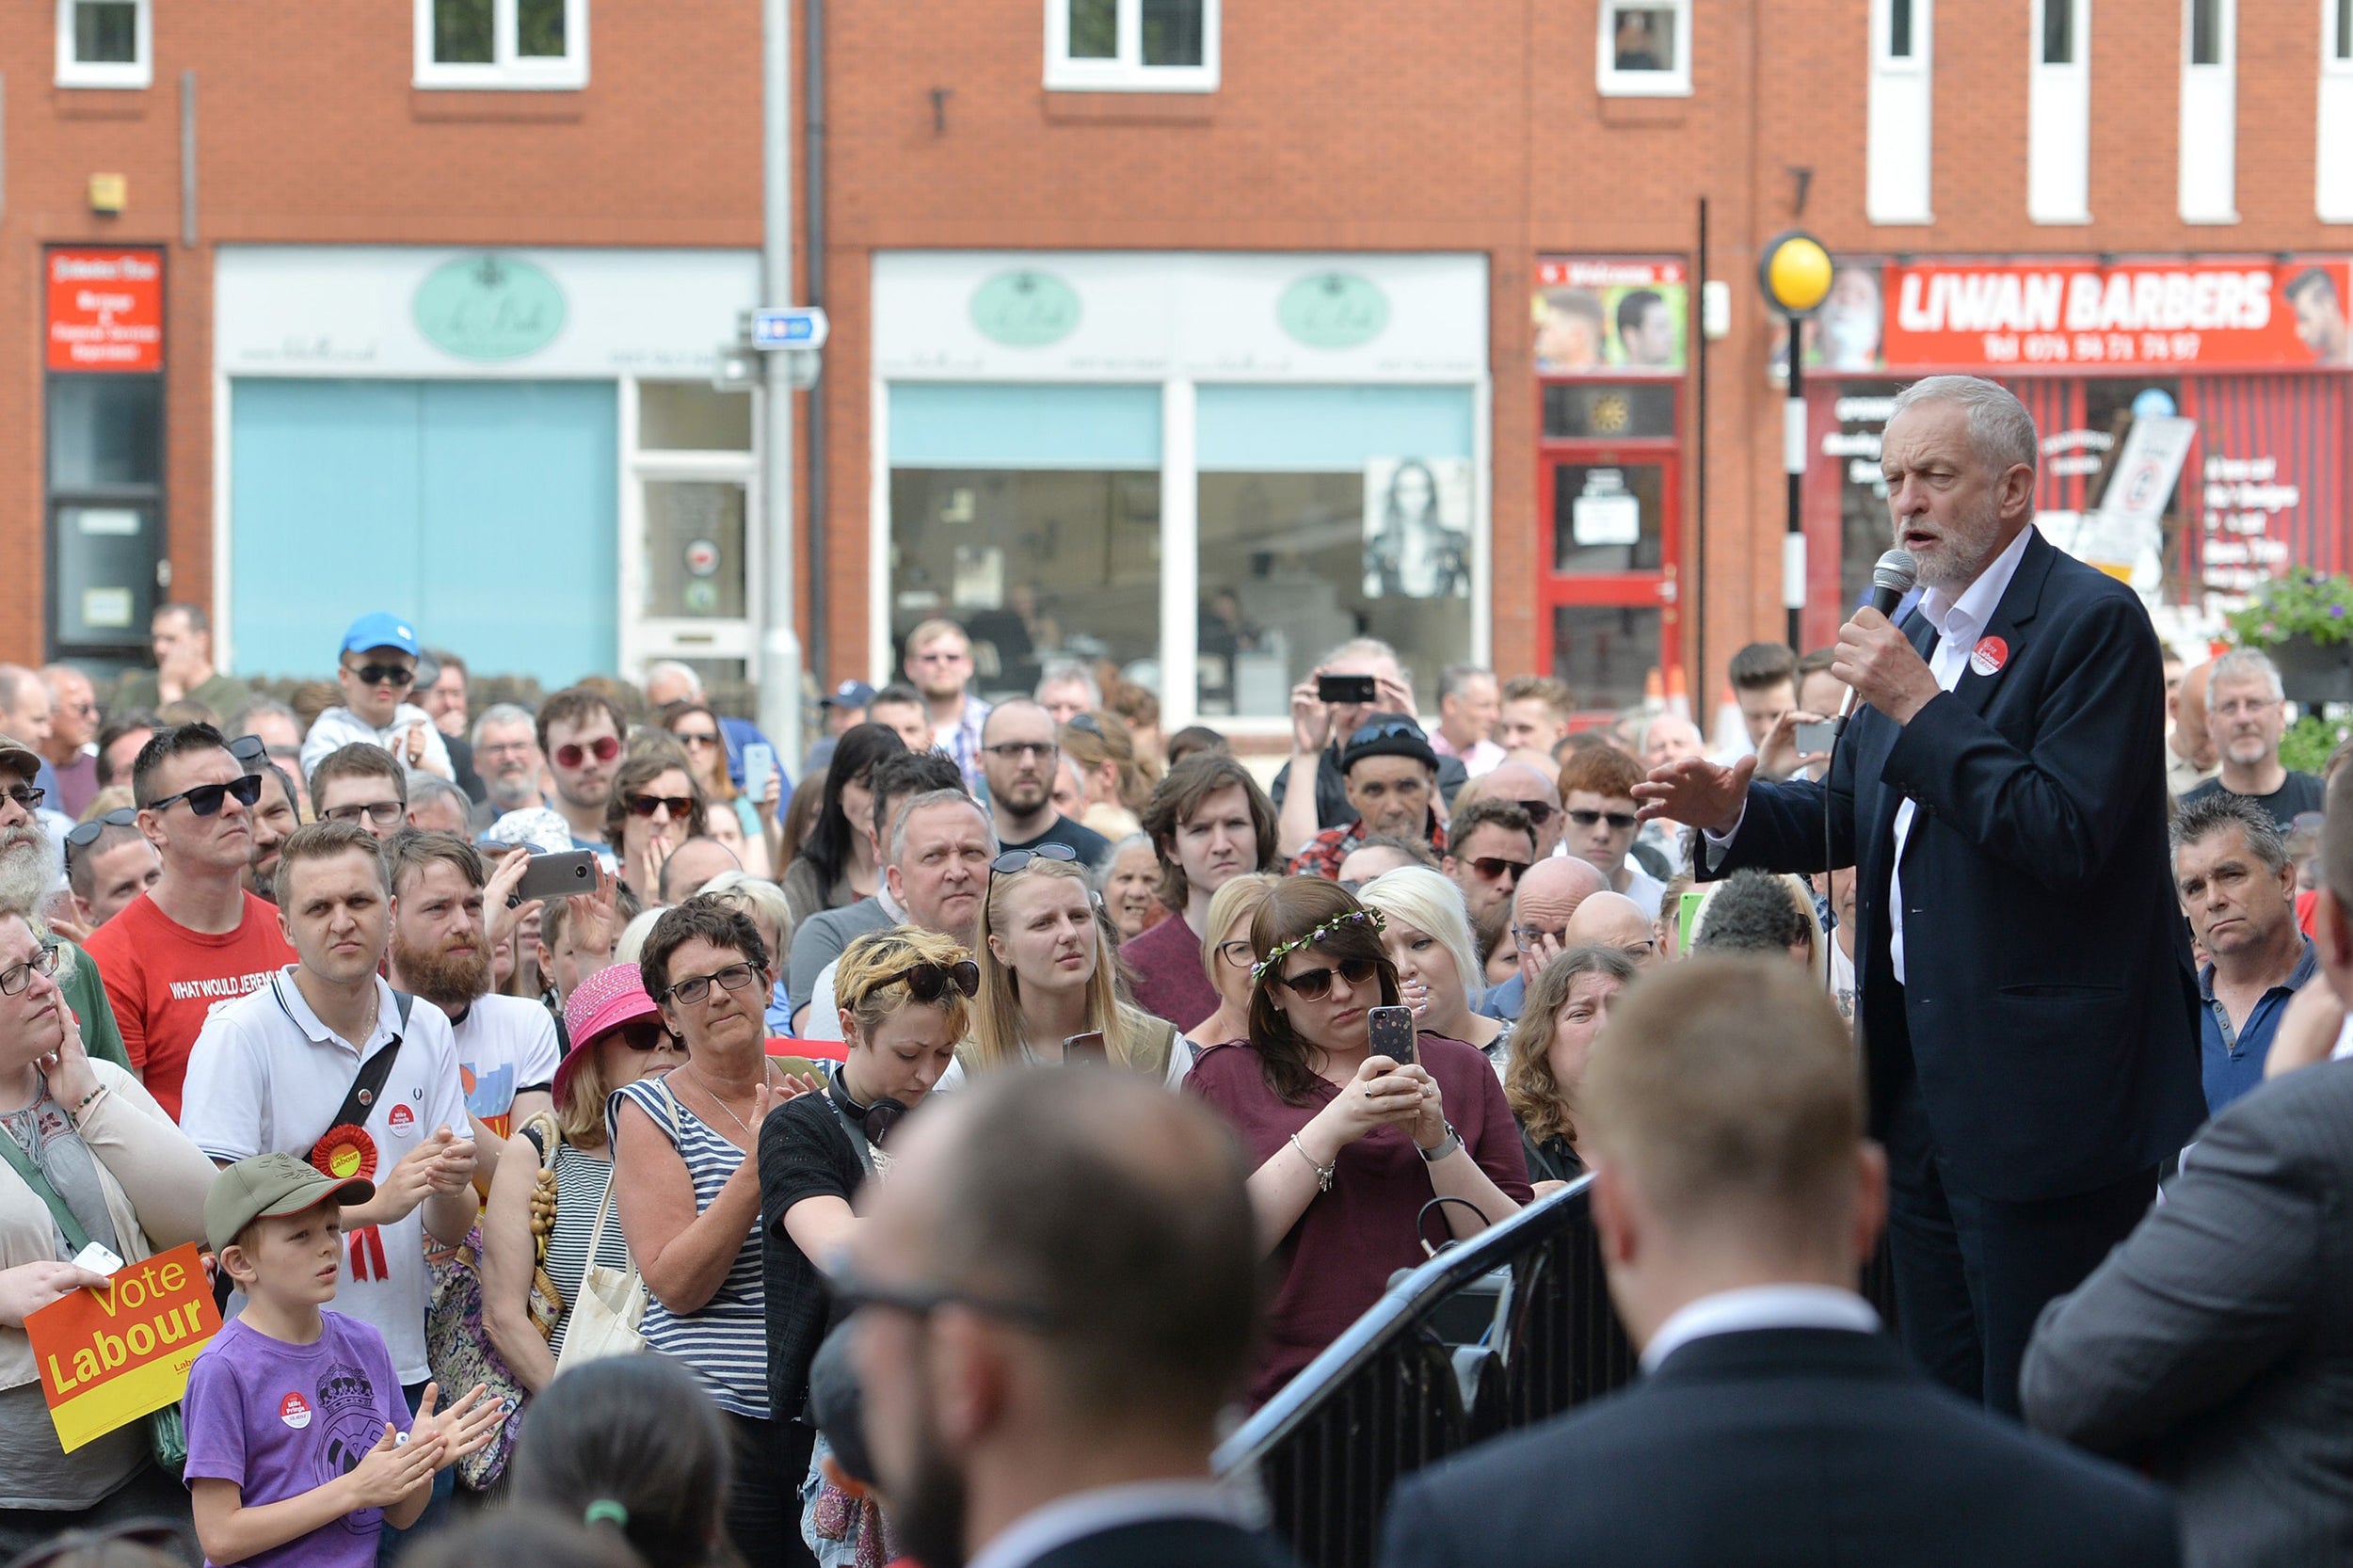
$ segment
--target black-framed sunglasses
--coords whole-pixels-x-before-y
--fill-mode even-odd
[[[1352,747],[1391,738],[1409,737],[1417,739],[1426,739],[1418,725],[1407,720],[1397,719],[1363,725],[1350,736],[1347,745]]]
[[[258,773],[269,758],[267,743],[258,735],[246,734],[234,737],[228,742],[227,748],[233,757],[246,767],[248,773]]]
[[[1050,842],[1033,847],[1003,851],[991,861],[991,876],[999,874],[1012,875],[1027,869],[1034,860],[1043,859],[1069,863],[1078,860],[1077,851],[1071,846],[1056,842]]]
[[[1540,831],[1548,824],[1552,818],[1560,808],[1549,803],[1538,800],[1519,800],[1513,802],[1528,814],[1532,827]]]
[[[344,664],[341,666],[363,684],[371,686],[388,684],[397,687],[404,687],[413,684],[416,671],[411,667],[396,664],[371,663],[359,665]]]
[[[1588,809],[1574,809],[1566,812],[1568,822],[1580,828],[1590,829],[1598,824],[1605,823],[1614,831],[1627,831],[1637,826],[1638,819],[1634,814],[1623,812],[1606,812]]]
[[[13,996],[26,991],[34,973],[54,978],[59,966],[60,954],[58,946],[53,943],[43,945],[34,957],[0,970],[0,994]]]
[[[1303,1000],[1321,1000],[1329,994],[1336,973],[1353,986],[1363,984],[1373,978],[1380,967],[1375,959],[1358,956],[1343,959],[1336,966],[1314,968],[1287,977],[1276,971],[1268,977],[1289,987]]]
[[[232,796],[243,806],[250,808],[258,803],[262,788],[260,775],[248,773],[231,782],[202,784],[152,802],[145,808],[160,815],[175,804],[184,802],[195,816],[213,817],[220,812],[226,799]]]
[[[1104,731],[1093,713],[1082,712],[1065,721],[1065,727],[1100,738],[1104,738]]]
[[[626,803],[626,808],[631,814],[650,819],[657,809],[666,808],[672,821],[683,821],[691,815],[695,803],[691,797],[659,795],[646,793],[631,796]]]
[[[968,1000],[976,996],[981,979],[976,961],[966,959],[945,966],[928,962],[920,963],[886,977],[868,989],[866,996],[894,984],[905,983],[912,1000],[928,1003],[940,1001],[952,987]]]
[[[760,978],[760,970],[748,961],[725,967],[710,975],[689,977],[668,985],[658,1000],[674,1000],[683,1005],[698,1005],[706,1000],[714,983],[729,992],[742,991]]]
[[[30,813],[38,810],[45,798],[46,790],[19,782],[0,792]]]
[[[1507,877],[1515,885],[1518,878],[1528,872],[1532,862],[1524,862],[1499,856],[1480,856],[1469,862],[1481,877],[1491,880]]]
[[[1041,1333],[1050,1332],[1056,1325],[1055,1315],[1043,1306],[978,1294],[944,1286],[891,1286],[865,1279],[846,1269],[833,1275],[831,1292],[838,1313],[845,1315],[866,1306],[899,1311],[924,1320],[944,1307],[957,1306]]]
[[[324,820],[332,822],[358,823],[364,817],[378,827],[393,827],[405,819],[407,808],[400,801],[380,801],[372,803],[341,805],[323,813]]]
[[[639,1018],[624,1024],[603,1038],[616,1038],[630,1050],[648,1054],[673,1042],[673,1036],[659,1023],[649,1018]]]
[[[97,841],[107,828],[136,827],[138,814],[136,808],[118,808],[97,818],[75,824],[65,836],[66,855],[70,857],[76,850],[86,850]]]

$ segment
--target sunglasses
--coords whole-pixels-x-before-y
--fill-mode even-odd
[[[999,855],[991,863],[991,873],[1011,875],[1025,870],[1035,860],[1042,859],[1069,863],[1078,859],[1076,849],[1063,843],[1048,843],[1037,847],[1009,850]]]
[[[621,744],[616,737],[603,736],[590,743],[584,747],[578,744],[567,744],[556,748],[552,758],[557,766],[568,769],[578,769],[591,755],[598,762],[610,762],[620,754]]]
[[[657,1023],[649,1019],[636,1019],[623,1025],[607,1038],[617,1038],[631,1050],[643,1053],[654,1051],[670,1043],[673,1037]]]
[[[835,1273],[829,1285],[836,1312],[844,1316],[863,1306],[898,1311],[924,1320],[945,1307],[955,1306],[1042,1332],[1051,1329],[1055,1317],[1042,1306],[995,1299],[943,1287],[891,1287],[863,1279],[845,1270]],[[869,1143],[875,1142],[869,1111]]]
[[[1613,831],[1625,831],[1636,827],[1638,820],[1634,814],[1620,812],[1605,812],[1588,809],[1576,809],[1565,812],[1569,822],[1577,827],[1589,829],[1605,821]]]
[[[416,677],[413,667],[397,664],[369,663],[358,666],[346,664],[342,667],[366,686],[388,685],[403,687],[412,684]]]
[[[1349,739],[1348,745],[1353,747],[1385,739],[1409,736],[1417,739],[1425,738],[1418,726],[1403,719],[1362,726]]]
[[[199,817],[211,817],[219,814],[226,798],[232,796],[243,806],[251,808],[258,802],[263,782],[258,775],[248,773],[229,783],[207,783],[152,802],[146,808],[160,815],[174,804],[184,801],[193,814]]]
[[[707,999],[714,983],[728,992],[741,991],[753,984],[760,975],[755,965],[745,962],[728,966],[710,975],[688,977],[668,986],[658,1000],[675,1000],[683,1005],[698,1005]]]
[[[893,984],[905,983],[912,1000],[927,1003],[940,1001],[952,987],[968,1000],[975,996],[979,987],[979,969],[976,962],[966,958],[946,966],[928,962],[920,963],[887,977],[869,988],[865,994],[870,995]]]
[[[692,731],[672,731],[673,738],[684,746],[697,748],[716,747],[721,738],[714,732]]]
[[[98,818],[77,824],[65,835],[66,852],[69,856],[75,851],[88,849],[110,827],[120,828],[136,827],[138,813],[135,808],[120,808],[109,811]]]
[[[323,814],[326,821],[344,823],[358,823],[364,817],[377,826],[390,827],[398,824],[406,815],[406,807],[399,801],[383,801],[371,803],[344,805],[331,808]]]
[[[18,995],[26,990],[34,974],[54,977],[59,966],[59,949],[53,944],[43,946],[34,957],[0,970],[0,994]]]
[[[1342,960],[1337,967],[1318,967],[1289,976],[1271,974],[1268,978],[1280,982],[1304,1000],[1321,1000],[1329,994],[1336,973],[1353,986],[1362,984],[1373,978],[1379,968],[1378,961],[1366,957],[1353,957]]]
[[[1541,831],[1551,820],[1560,808],[1546,802],[1535,800],[1513,801],[1528,814],[1532,827]]]
[[[672,821],[682,821],[691,815],[695,802],[689,797],[640,794],[630,797],[626,804],[626,809],[632,814],[650,819],[658,809],[666,809]]]
[[[245,765],[248,772],[258,772],[267,760],[269,749],[266,743],[260,736],[248,734],[235,737],[229,741],[227,747],[232,757]]]
[[[1492,880],[1505,877],[1514,883],[1529,871],[1531,863],[1513,860],[1505,857],[1482,856],[1469,862],[1482,878]]]
[[[28,785],[17,784],[9,787],[5,792],[6,798],[13,801],[29,813],[38,809],[45,798],[45,790]]]
[[[1066,728],[1078,730],[1100,738],[1104,738],[1104,733],[1098,722],[1091,712],[1080,712],[1066,721]]]

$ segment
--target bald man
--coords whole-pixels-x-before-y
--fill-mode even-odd
[[[2210,661],[2188,671],[2166,701],[2172,727],[2166,745],[2167,785],[2169,792],[2177,797],[2209,779],[2217,776],[2222,763],[2208,728],[2206,696],[2213,664]]]
[[[1566,926],[1562,947],[1603,946],[1622,952],[1640,968],[1648,969],[1664,962],[1652,920],[1635,901],[1620,893],[1605,890],[1581,900]]]
[[[1539,858],[1520,880],[1513,904],[1513,929],[1519,957],[1519,972],[1489,992],[1478,1011],[1509,1023],[1517,1020],[1529,984],[1569,946],[1566,932],[1578,907],[1590,898],[1609,890],[1601,872],[1578,856]]]
[[[1558,855],[1564,825],[1556,772],[1545,758],[1542,767],[1528,759],[1541,754],[1516,753],[1478,780],[1480,799],[1510,800],[1528,812],[1535,836],[1534,857],[1539,865]]]

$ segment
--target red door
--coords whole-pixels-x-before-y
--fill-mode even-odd
[[[1539,663],[1569,686],[1579,711],[1599,714],[1640,704],[1651,676],[1678,664],[1681,639],[1677,604],[1681,522],[1679,421],[1680,386],[1674,382],[1560,381],[1541,385],[1538,501],[1544,568],[1539,586]]]

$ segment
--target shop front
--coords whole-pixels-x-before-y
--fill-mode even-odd
[[[760,573],[753,393],[717,391],[712,378],[743,311],[759,303],[756,252],[698,250],[457,250],[422,248],[222,247],[215,267],[216,617],[225,660],[245,675],[315,674],[329,665],[342,628],[365,611],[389,608],[413,618],[427,644],[447,643],[479,671],[532,677],[552,688],[591,671],[637,671],[652,657],[687,658],[725,689],[757,679]]]
[[[2164,628],[2195,639],[2263,582],[2298,565],[2332,572],[2353,568],[2353,476],[2346,472],[2353,417],[2345,302],[2353,296],[2345,257],[2200,257],[2148,260],[1840,260],[1830,300],[1805,328],[1812,463],[1803,492],[1810,576],[1804,636],[1811,647],[1830,643],[1844,610],[1867,595],[1872,566],[1890,536],[1879,443],[1897,391],[1924,375],[1957,372],[1993,376],[2013,389],[2036,419],[2041,450],[2036,520],[2053,542],[2134,584]]]
[[[1289,690],[1328,647],[1360,634],[1396,645],[1425,709],[1434,707],[1438,670],[1486,654],[1489,626],[1487,273],[1483,255],[922,251],[877,253],[872,263],[872,454],[870,664],[878,676],[896,670],[904,636],[923,619],[945,616],[967,626],[984,694],[1027,692],[1050,660],[1107,658],[1159,695],[1166,728],[1201,718],[1241,733],[1283,728]]]

